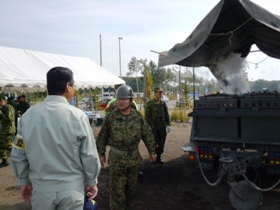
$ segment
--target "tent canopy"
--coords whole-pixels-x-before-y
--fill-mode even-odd
[[[46,73],[52,68],[58,66],[67,67],[73,71],[76,88],[79,89],[100,87],[114,87],[114,85],[125,84],[125,81],[115,75],[97,64],[88,58],[77,57],[45,53],[28,50],[4,47],[0,45],[0,87],[4,88],[4,91],[15,90],[23,90],[30,91],[28,90],[39,91],[46,90]]]
[[[240,53],[242,57],[246,57],[249,53],[252,45],[256,44],[261,51],[271,57],[280,59],[280,17],[271,13],[253,2],[248,0],[221,0],[208,14],[199,24],[191,34],[187,38],[184,42],[177,44],[168,51],[161,52],[159,56],[159,66],[174,64],[191,67],[197,67],[204,66],[210,69],[214,76],[218,76],[215,71],[215,66],[218,61],[225,59],[232,53]]]

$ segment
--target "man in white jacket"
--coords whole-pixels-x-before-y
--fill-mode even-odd
[[[18,183],[21,187],[21,193],[24,200],[32,205],[32,209],[48,210],[63,209],[79,210],[83,209],[84,199],[85,193],[90,199],[96,196],[98,191],[97,184],[97,177],[100,171],[100,163],[92,130],[87,117],[82,111],[72,106],[68,103],[73,97],[75,90],[73,75],[72,71],[63,67],[54,67],[47,74],[47,87],[49,95],[43,102],[27,110],[20,121],[18,127],[18,133],[21,137],[14,139],[13,148],[11,153],[12,167]]]

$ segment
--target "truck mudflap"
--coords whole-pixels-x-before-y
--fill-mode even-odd
[[[258,208],[262,200],[261,192],[256,190],[247,183],[247,181],[243,180],[244,181],[236,182],[233,184],[231,184],[231,189],[229,195],[229,200],[231,204],[235,209],[242,210],[254,210]]]

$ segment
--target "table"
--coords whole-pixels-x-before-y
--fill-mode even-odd
[[[91,126],[92,124],[92,123],[97,121],[97,118],[101,118],[100,114],[93,114],[93,112],[91,111],[84,111],[84,112],[87,116],[89,118],[89,122]]]
[[[101,118],[100,114],[90,114],[88,115],[89,119],[96,120],[98,119],[96,118]]]

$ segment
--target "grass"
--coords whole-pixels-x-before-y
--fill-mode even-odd
[[[174,122],[184,123],[188,122],[189,118],[185,109],[181,108],[180,109],[176,108],[173,108],[172,111],[170,118],[171,123]],[[145,117],[145,113],[144,110],[139,110],[139,112],[143,115],[141,116]]]

